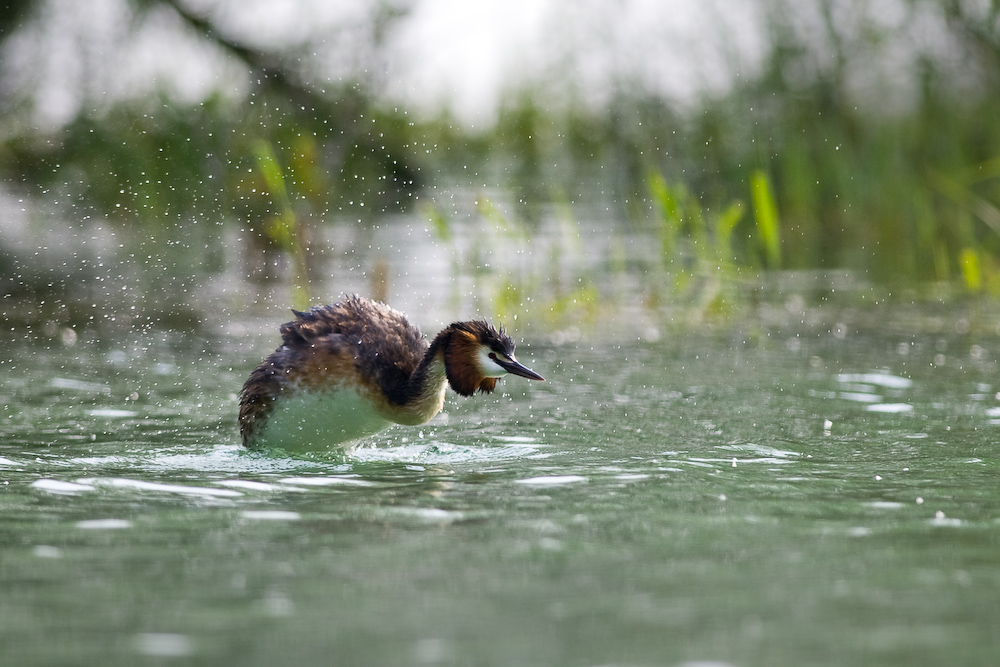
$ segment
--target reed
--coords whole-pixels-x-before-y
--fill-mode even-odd
[[[306,310],[311,304],[312,299],[309,279],[306,234],[295,213],[287,189],[283,172],[271,144],[264,139],[255,143],[255,154],[257,166],[267,187],[268,193],[276,210],[266,227],[266,235],[291,256],[293,267],[293,289],[292,304],[296,310]]]
[[[940,283],[966,293],[1000,295],[1000,39],[995,10],[976,15],[965,2],[938,6],[969,60],[964,82],[953,76],[953,62],[928,56],[903,73],[917,83],[911,102],[887,110],[880,100],[857,95],[849,75],[857,53],[879,54],[889,28],[845,32],[828,12],[820,17],[834,53],[818,61],[811,35],[792,24],[782,0],[762,0],[769,12],[771,44],[760,73],[682,109],[645,90],[622,82],[602,108],[574,99],[553,100],[542,86],[511,95],[491,128],[464,128],[446,113],[419,119],[373,95],[369,86],[344,84],[322,107],[294,105],[273,90],[261,90],[249,105],[218,97],[191,106],[161,97],[117,103],[100,114],[86,113],[55,133],[25,127],[0,141],[5,176],[79,220],[102,220],[147,232],[149,237],[186,236],[197,226],[198,245],[222,257],[225,236],[216,225],[246,226],[289,255],[298,305],[308,299],[307,217],[321,224],[375,225],[381,216],[417,210],[443,244],[456,244],[464,221],[433,207],[415,209],[414,202],[485,192],[475,212],[478,238],[456,255],[456,271],[487,282],[499,305],[544,292],[553,313],[616,299],[616,293],[577,261],[587,243],[608,244],[607,265],[617,273],[630,272],[658,298],[689,298],[708,305],[739,298],[727,288],[749,272],[847,269],[908,293],[938,293]],[[488,267],[488,251],[504,248],[513,254],[536,240],[540,222],[555,207],[566,240],[542,260],[545,269],[503,276]],[[621,240],[648,231],[658,246],[655,270],[647,275],[643,260]],[[596,214],[611,222],[611,233],[589,239],[574,222]],[[924,3],[904,3],[904,11],[925,11]],[[192,243],[177,246],[188,262]],[[502,210],[494,202],[501,196],[512,202]]]

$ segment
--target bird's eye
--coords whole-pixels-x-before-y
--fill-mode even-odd
[[[494,352],[490,352],[488,355],[489,358],[495,361],[497,360],[497,357],[495,353]]]

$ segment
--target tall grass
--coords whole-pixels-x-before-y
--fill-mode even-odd
[[[282,168],[270,143],[260,139],[254,146],[257,165],[270,197],[277,209],[266,228],[267,236],[292,256],[294,269],[292,306],[297,309],[304,310],[310,305],[311,297],[307,255],[306,233],[296,215],[289,197]]]
[[[465,129],[446,114],[421,120],[347,85],[323,108],[301,108],[263,90],[251,109],[215,100],[189,107],[163,99],[124,103],[99,116],[85,114],[52,137],[28,132],[5,140],[0,148],[7,177],[44,196],[55,192],[74,214],[108,214],[116,223],[157,230],[185,227],[206,219],[237,223],[290,255],[303,301],[307,284],[303,207],[314,225],[328,221],[371,226],[384,214],[411,209],[416,201],[458,190],[511,192],[512,209],[499,214],[484,197],[475,215],[489,225],[491,242],[513,248],[533,236],[541,213],[555,205],[569,222],[599,210],[623,234],[654,227],[662,263],[649,288],[688,295],[693,288],[710,303],[744,271],[847,268],[892,285],[913,288],[942,281],[971,292],[1000,293],[1000,40],[1000,10],[993,5],[977,13],[969,2],[935,4],[967,58],[965,83],[956,83],[949,57],[920,59],[914,71],[899,73],[918,82],[911,103],[886,110],[878,99],[860,98],[852,86],[850,63],[880,56],[879,45],[901,37],[884,31],[909,27],[846,31],[835,22],[831,2],[819,1],[831,52],[821,59],[811,34],[791,24],[784,0],[761,0],[770,10],[770,50],[761,71],[726,92],[682,110],[641,89],[622,84],[603,109],[570,102],[552,103],[540,87],[511,97],[492,128]],[[565,306],[605,297],[580,275],[573,284],[556,271],[547,277]],[[536,287],[512,275],[502,279],[482,271],[510,301]],[[454,243],[453,221],[431,208],[422,210],[442,243]],[[613,265],[627,269],[634,265],[612,233]],[[567,244],[547,264],[561,267],[574,249]],[[475,265],[484,255],[473,248],[462,267]],[[902,4],[904,11],[926,11],[929,3]],[[207,244],[222,235],[203,232]]]
[[[765,253],[767,267],[774,269],[781,268],[781,238],[777,209],[769,180],[762,170],[755,170],[750,177],[750,187],[757,230]]]

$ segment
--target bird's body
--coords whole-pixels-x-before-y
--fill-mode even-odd
[[[356,440],[375,433],[394,423],[412,425],[427,422],[443,408],[446,384],[462,395],[493,391],[498,377],[511,373],[538,380],[542,378],[513,359],[514,343],[504,332],[483,321],[455,322],[440,332],[431,343],[401,313],[385,305],[352,295],[335,304],[315,308],[303,313],[295,312],[296,319],[281,326],[282,345],[253,371],[241,391],[239,418],[242,440],[247,447],[287,448],[318,447]]]

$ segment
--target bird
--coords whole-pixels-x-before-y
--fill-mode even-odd
[[[493,392],[498,379],[508,374],[539,381],[545,378],[519,363],[514,356],[515,344],[503,328],[483,320],[459,321],[448,325],[430,341],[404,315],[386,304],[351,294],[336,303],[293,312],[295,319],[280,326],[282,344],[253,370],[239,393],[239,426],[243,445],[253,449],[286,449],[321,448],[361,440],[394,424],[419,425],[433,418],[444,406],[446,384],[461,396]]]

